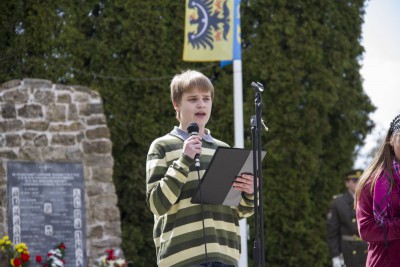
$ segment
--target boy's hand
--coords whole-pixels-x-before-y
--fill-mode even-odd
[[[201,155],[202,147],[202,140],[200,136],[198,136],[194,135],[196,136],[191,136],[186,140],[184,141],[183,148],[183,153],[193,159],[195,159],[194,158],[196,154]]]
[[[242,191],[248,194],[253,194],[254,192],[254,183],[253,185],[254,178],[252,174],[248,174],[242,173],[241,175],[236,178],[233,184],[233,187],[234,189]]]

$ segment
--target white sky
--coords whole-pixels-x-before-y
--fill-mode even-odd
[[[366,159],[365,155],[377,144],[376,140],[385,134],[393,118],[400,113],[400,10],[400,0],[371,0],[367,4],[363,28],[363,39],[362,43],[365,49],[364,57],[362,64],[361,74],[363,78],[363,85],[366,93],[377,108],[375,112],[371,115],[371,119],[375,122],[376,126],[373,132],[366,138],[366,144],[363,148],[355,164],[355,168],[364,168],[370,163],[370,159]]]

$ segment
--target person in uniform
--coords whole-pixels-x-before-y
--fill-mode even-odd
[[[331,207],[327,216],[327,227],[328,233],[327,235],[329,251],[332,258],[332,267],[365,267],[368,247],[367,243],[361,240],[359,236],[354,205],[354,195],[357,182],[363,171],[359,169],[350,172],[345,175],[345,183],[347,191],[342,194],[334,196]]]

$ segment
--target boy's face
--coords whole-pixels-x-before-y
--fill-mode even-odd
[[[195,88],[192,92],[183,93],[180,103],[174,103],[174,108],[180,115],[180,128],[186,131],[188,124],[192,122],[196,122],[201,130],[203,130],[209,119],[211,114],[212,104],[211,92],[202,92]]]

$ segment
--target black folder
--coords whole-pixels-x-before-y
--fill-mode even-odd
[[[200,188],[201,190],[202,204],[216,204],[232,206],[238,206],[242,198],[241,191],[233,189],[232,185],[238,175],[239,176],[243,173],[253,173],[253,151],[248,149],[224,147],[218,147],[210,163],[209,167],[206,171],[202,179],[200,184],[191,200],[191,203],[201,204],[200,193]],[[262,151],[262,160],[267,152]]]

